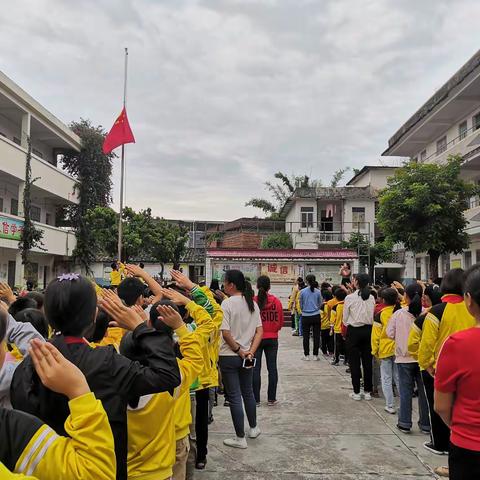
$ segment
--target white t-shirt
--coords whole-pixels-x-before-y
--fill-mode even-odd
[[[367,300],[363,300],[358,291],[356,291],[346,297],[344,304],[343,317],[343,323],[348,326],[359,327],[366,325],[372,325],[374,316],[375,300],[371,294]]]
[[[233,296],[222,302],[223,320],[220,330],[230,330],[233,339],[241,346],[242,350],[249,350],[257,327],[261,327],[262,323],[258,306],[255,302],[254,304],[255,312],[250,312],[246,301],[243,296]],[[220,352],[220,356],[236,356],[238,353],[234,353],[222,337]]]

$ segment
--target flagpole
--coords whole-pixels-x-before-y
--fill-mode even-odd
[[[123,231],[122,215],[124,206],[124,189],[125,167],[125,146],[126,145],[122,144],[121,157],[121,174],[120,197],[120,211],[118,229],[118,261],[121,262],[122,260],[122,253]],[[124,76],[124,84],[123,105],[124,109],[126,106],[127,82],[128,55],[128,48],[125,48]]]

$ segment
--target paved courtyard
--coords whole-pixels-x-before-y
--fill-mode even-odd
[[[239,450],[226,447],[222,444],[223,439],[232,435],[233,429],[228,408],[223,407],[223,396],[214,410],[215,422],[211,425],[210,444],[207,469],[203,472],[196,472],[196,478],[208,480],[259,480],[263,479],[294,480],[393,480],[436,479],[432,469],[446,463],[446,457],[438,457],[426,451],[422,446],[427,437],[416,430],[410,435],[401,434],[395,429],[396,417],[383,411],[383,399],[375,399],[371,402],[354,402],[348,396],[351,391],[350,377],[345,372],[345,367],[334,367],[323,357],[320,362],[302,362],[301,338],[290,336],[290,328],[284,328],[280,337],[279,366],[280,376],[278,398],[281,403],[276,407],[266,407],[266,379],[264,379],[262,405],[258,410],[259,425],[263,433],[257,440],[249,440],[249,449]]]

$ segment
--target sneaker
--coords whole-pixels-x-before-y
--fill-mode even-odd
[[[299,335],[298,331],[293,331],[292,334],[292,336],[299,336]]]
[[[372,397],[371,393],[367,392],[366,391],[363,395],[364,400],[369,401],[373,400],[372,399]]]
[[[422,434],[430,436],[431,435],[431,431],[429,430],[424,429],[420,428],[420,430]]]
[[[257,402],[256,405],[258,407],[262,406],[261,405],[261,402]]]
[[[206,458],[205,460],[197,461],[195,465],[195,469],[200,470],[204,470],[206,468],[207,460]]]
[[[332,359],[331,365],[334,366],[339,366],[339,361],[337,361],[334,359],[333,361]]]
[[[394,408],[395,407],[385,406],[384,410],[388,413],[393,415],[397,413],[396,409]]]
[[[226,439],[223,441],[224,445],[234,448],[245,449],[247,449],[248,445],[245,437],[241,438],[240,437],[236,437],[234,438]]]
[[[399,430],[404,433],[411,433],[411,429],[409,428],[403,427],[397,424],[396,426],[398,430]]]
[[[423,445],[425,449],[436,455],[448,455],[448,452],[442,451],[435,449],[435,448],[432,442],[431,441],[429,442],[425,442]]]
[[[224,407],[228,407],[230,406],[230,402],[227,400],[225,400],[223,405]]]
[[[305,361],[310,361],[310,356],[306,356],[302,357],[302,360]]]
[[[441,477],[445,477],[448,478],[449,476],[449,467],[443,466],[439,467],[437,467],[434,471],[434,473]]]
[[[313,358],[314,361],[320,361],[320,359],[318,355],[314,355]]]
[[[362,396],[359,394],[357,394],[353,392],[351,393],[350,394],[350,398],[356,401],[360,401],[362,400]]]
[[[256,427],[252,428],[250,428],[248,435],[248,437],[252,439],[256,439],[261,433],[261,431],[257,425]]]
[[[279,403],[278,400],[274,400],[272,401],[268,401],[267,406],[275,406]]]

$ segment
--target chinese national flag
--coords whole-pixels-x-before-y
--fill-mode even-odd
[[[132,131],[130,127],[127,115],[125,108],[123,108],[122,111],[112,127],[109,133],[105,138],[103,145],[103,153],[107,154],[119,146],[124,144],[131,143],[135,143],[135,139]]]

